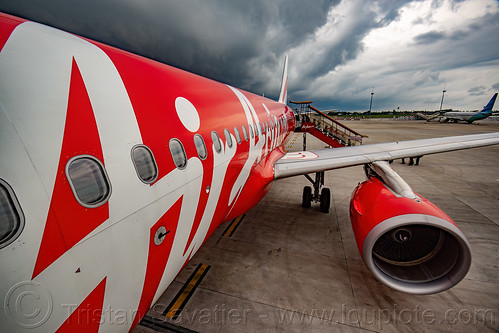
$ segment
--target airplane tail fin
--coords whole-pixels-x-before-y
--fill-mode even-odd
[[[287,102],[287,91],[288,71],[288,55],[285,56],[285,57],[283,73],[281,84],[280,93],[278,102],[281,103],[286,104]]]
[[[496,100],[498,93],[495,93],[491,99],[488,103],[483,109],[481,112],[492,112],[492,109]]]

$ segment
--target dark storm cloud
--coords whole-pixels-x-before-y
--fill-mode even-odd
[[[486,94],[487,88],[484,86],[477,86],[479,87],[474,87],[468,90],[469,95],[476,96],[480,96]]]
[[[382,27],[387,25],[394,20],[398,18],[400,7],[407,3],[407,1],[377,1],[374,6],[367,6],[362,2],[351,2],[351,7],[348,13],[338,13],[337,8],[333,8],[331,20],[329,23],[331,26],[323,43],[318,42],[319,49],[302,48],[302,52],[310,54],[310,62],[304,65],[300,70],[300,76],[291,87],[301,91],[305,86],[300,87],[300,83],[306,85],[316,79],[332,71],[338,66],[346,63],[356,58],[363,50],[364,46],[362,41],[367,34],[374,29]]]
[[[432,44],[440,40],[445,39],[448,37],[444,34],[440,32],[435,31],[431,31],[431,32],[424,33],[419,35],[414,38],[416,44]]]
[[[432,1],[430,11],[417,11],[417,16],[404,16],[407,10],[428,6],[420,1],[376,0],[251,0],[86,0],[0,0],[0,10],[59,28],[133,52],[238,87],[274,98],[278,92],[284,54],[290,54],[290,67],[289,96],[295,99],[312,99],[321,103],[327,108],[366,109],[364,95],[369,96],[372,86],[377,86],[376,101],[394,105],[389,99],[401,99],[398,87],[405,85],[414,90],[410,98],[424,100],[415,91],[423,86],[444,84],[440,73],[462,67],[492,66],[499,61],[497,49],[499,42],[499,17],[497,10],[452,30],[435,23],[442,19],[441,10],[449,5],[448,1]],[[402,17],[418,27],[417,31],[427,31],[407,41],[411,52],[402,43],[385,50],[387,56],[380,56],[379,52],[363,63],[355,63],[377,42],[370,39],[371,45],[364,45],[364,39],[371,31],[399,23]],[[327,73],[334,73],[335,91],[320,91],[330,77]],[[393,92],[391,97],[382,97],[383,86]],[[451,11],[459,11],[459,2],[455,1],[450,3]],[[354,62],[360,69],[348,68]],[[462,95],[466,92],[471,86],[465,88]]]
[[[318,0],[306,1],[297,0],[289,1],[284,0],[274,1],[261,0],[245,1],[223,0],[188,1],[165,0],[161,1],[107,0],[70,1],[66,0],[22,0],[10,1],[0,0],[0,10],[53,26],[115,46],[178,67],[225,82],[248,89],[262,88],[250,64],[255,58],[261,57],[266,62],[260,64],[261,68],[274,70],[288,48],[299,44],[319,27],[326,22],[328,10],[339,1]]]
[[[497,46],[499,43],[499,34],[497,34],[499,27],[499,13],[484,15],[479,21],[465,28],[447,33],[435,32],[434,37],[424,37],[418,36],[420,44],[430,44],[429,42],[434,39],[431,43],[442,43],[428,51],[429,57],[439,61],[422,64],[430,68],[438,68],[441,70],[445,70],[468,66],[479,66],[485,63],[499,60],[499,54]],[[422,43],[421,40],[425,40],[429,43]]]
[[[330,1],[306,1],[296,0],[294,1],[286,1],[277,5],[276,15],[270,19],[277,19],[280,23],[282,27],[276,41],[280,44],[280,48],[286,50],[291,46],[299,44],[319,27],[323,25],[327,22],[327,16],[330,8],[338,4],[340,0]],[[266,3],[272,3],[270,0]]]
[[[484,20],[485,24],[474,24],[469,26],[467,30],[456,30],[449,33],[442,32],[436,31],[432,31],[415,36],[414,39],[415,43],[423,45],[432,44],[439,41],[444,40],[457,40],[455,41],[463,40],[477,32],[479,33],[488,23],[489,18],[485,16]],[[496,18],[493,18],[494,21]]]
[[[266,92],[271,95],[277,94],[278,86],[275,81],[279,74],[283,57],[292,48],[301,45],[311,38],[316,31],[326,24],[330,10],[339,4],[340,0],[278,0],[274,1],[262,0],[245,1],[223,0],[185,1],[165,0],[161,1],[149,0],[95,0],[79,1],[57,0],[20,0],[12,1],[0,0],[0,10],[53,26],[133,52],[180,68],[259,93]],[[372,29],[389,23],[398,16],[398,9],[407,1],[376,1],[379,13],[375,13],[370,7],[360,2],[356,12],[347,20],[353,19],[349,32],[331,37],[336,41],[322,47],[321,56],[315,56],[313,62],[300,71],[300,81],[305,82],[321,76],[343,63],[355,58],[362,50],[361,40]]]

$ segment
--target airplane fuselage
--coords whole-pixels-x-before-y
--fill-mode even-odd
[[[294,127],[293,113],[286,105],[125,52],[35,23],[0,14],[1,31],[9,33],[0,35],[0,185],[11,193],[21,232],[0,250],[0,298],[6,301],[4,311],[0,311],[2,331],[64,331],[76,324],[90,332],[123,330],[135,325],[219,224],[237,216],[255,205],[267,192],[273,179],[273,162],[284,154],[283,145]],[[105,312],[123,310],[127,318],[119,325],[105,318]],[[92,310],[92,315],[85,319],[77,318],[83,309]]]
[[[489,112],[481,112],[477,111],[473,112],[459,112],[455,111],[457,112],[447,112],[441,116],[447,121],[464,121],[470,123],[487,118],[488,117],[493,113]]]

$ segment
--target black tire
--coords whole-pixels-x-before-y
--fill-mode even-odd
[[[305,208],[309,208],[311,207],[312,195],[312,190],[310,186],[305,186],[303,189],[302,203],[302,207]]]
[[[330,212],[329,211],[331,198],[330,200],[330,189],[328,188],[323,188],[321,192],[320,199],[320,208],[321,212],[326,213]]]

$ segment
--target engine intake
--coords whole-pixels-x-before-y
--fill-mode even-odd
[[[403,180],[390,169],[389,177],[382,169],[388,170],[387,164],[376,168],[376,175],[368,171],[368,180],[358,185],[353,194],[350,206],[351,221],[359,250],[366,264],[377,279],[396,290],[413,294],[430,294],[447,290],[462,280],[467,273],[471,264],[471,252],[469,244],[465,236],[448,215],[432,203],[413,192]],[[395,180],[399,185],[390,184]]]

